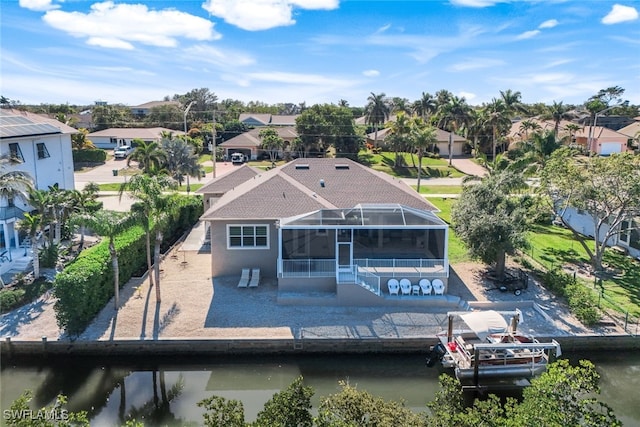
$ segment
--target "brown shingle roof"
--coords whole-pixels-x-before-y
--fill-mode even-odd
[[[238,135],[218,145],[225,148],[248,147],[259,147],[262,141],[259,139],[259,132],[265,128],[256,128]],[[298,135],[294,127],[289,126],[287,127],[274,127],[273,129],[277,132],[279,136],[285,140],[290,141],[296,138]]]

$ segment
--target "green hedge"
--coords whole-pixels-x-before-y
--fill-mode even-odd
[[[106,151],[101,149],[87,149],[85,150],[73,150],[73,159],[74,163],[100,163],[106,161],[107,155]]]
[[[581,322],[587,326],[591,326],[597,323],[600,319],[600,314],[597,308],[597,302],[593,293],[582,284],[577,282],[575,278],[571,275],[563,272],[557,268],[548,271],[543,274],[542,278],[547,288],[559,295],[567,298],[567,302],[571,311]]]
[[[55,294],[58,299],[55,306],[58,325],[72,335],[78,335],[85,329],[114,295],[113,273],[107,239],[103,239],[99,244],[83,251],[77,259],[56,276],[54,284]],[[135,226],[118,236],[115,241],[119,264],[119,286],[124,286],[135,272],[146,266],[146,251],[144,229],[140,226]],[[196,223],[202,212],[203,207],[201,197],[193,197],[177,196],[179,206],[174,219],[170,221],[163,233],[165,237],[165,247],[169,246]]]

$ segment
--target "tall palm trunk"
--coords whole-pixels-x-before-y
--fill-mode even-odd
[[[156,302],[159,303],[161,302],[160,284],[160,251],[162,240],[163,235],[159,228],[158,228],[156,232],[156,236],[154,250],[154,269],[156,292]]]
[[[417,183],[417,191],[419,194],[420,190],[421,180],[422,158],[422,150],[419,150],[418,152],[418,156]]]
[[[115,245],[113,239],[110,239],[109,246],[109,250],[111,255],[112,265],[114,277],[114,302],[116,312],[119,308],[119,266],[118,262],[117,253],[115,249]]]
[[[148,271],[148,275],[150,284],[150,288],[154,286],[154,281],[152,271],[153,266],[152,261],[151,254],[150,231],[147,226],[145,231],[146,247],[146,252]]]
[[[452,152],[453,136],[453,132],[450,132],[449,135],[448,145],[449,157],[449,166],[452,166]]]
[[[496,127],[494,124],[492,127],[492,155],[493,153],[492,161],[494,161],[495,163],[496,153]]]

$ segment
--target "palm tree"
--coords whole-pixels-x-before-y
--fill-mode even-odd
[[[90,228],[99,235],[108,237],[109,241],[109,250],[111,257],[114,279],[114,298],[115,310],[119,310],[119,268],[118,257],[115,245],[115,237],[127,229],[135,223],[136,219],[127,213],[101,210],[91,214],[84,214],[76,216],[76,220],[86,224]]]
[[[528,140],[529,132],[530,131],[538,131],[542,129],[540,125],[536,122],[531,120],[523,120],[521,123],[519,128],[520,132],[524,132],[524,140]]]
[[[13,171],[8,170],[9,165],[15,163],[16,160],[7,155],[2,155],[0,158],[0,197],[10,200],[17,197],[27,202],[29,193],[34,187],[34,183],[32,177],[26,172],[13,170]]]
[[[182,185],[183,176],[187,175],[187,192],[190,192],[190,188],[189,177],[200,177],[202,169],[199,164],[197,155],[194,151],[192,145],[184,140],[179,138],[165,139],[162,140],[162,148],[165,153],[165,168],[174,179],[178,181],[179,185]]]
[[[408,99],[399,97],[393,97],[390,103],[391,108],[392,112],[397,113],[402,112],[408,115],[411,111],[411,107],[409,103]]]
[[[39,242],[37,238],[39,232],[42,226],[42,215],[37,213],[30,213],[26,212],[21,220],[17,223],[19,229],[27,233],[31,248],[33,259],[33,265],[34,279],[38,279],[40,276],[39,251]]]
[[[420,117],[427,123],[429,122],[430,118],[437,110],[437,106],[436,99],[432,95],[428,93],[422,92],[421,98],[413,103],[413,112]]]
[[[448,146],[449,150],[449,164],[451,167],[452,161],[452,154],[453,136],[462,126],[470,122],[471,114],[471,110],[464,97],[459,97],[452,95],[448,99],[447,103],[439,105],[438,113],[439,119],[439,127],[449,130],[449,142]]]
[[[583,129],[583,127],[575,123],[569,123],[565,125],[564,129],[569,132],[569,137],[568,135],[569,140],[569,144],[572,144],[574,141],[573,137],[576,133],[578,131],[582,129]]]
[[[153,226],[158,227],[158,219],[162,214],[161,200],[163,197],[163,191],[171,188],[175,188],[176,184],[174,180],[164,175],[151,176],[147,175],[133,175],[129,181],[121,185],[119,192],[120,198],[125,191],[140,202],[133,206],[134,212],[137,218],[141,221],[146,237],[147,264],[149,273],[150,286],[154,286],[154,276],[156,285],[156,300],[160,303],[159,266],[159,254],[155,261],[155,269],[157,273],[152,275],[152,266],[150,237]],[[156,232],[160,233],[159,228]]]
[[[526,113],[527,109],[525,105],[521,102],[521,93],[518,91],[514,92],[510,89],[504,91],[500,91],[501,98],[504,103],[510,118],[513,118],[518,112]]]
[[[437,136],[435,128],[427,124],[420,118],[413,119],[413,122],[411,128],[411,144],[417,152],[418,156],[417,192],[420,191],[422,163],[422,158],[426,149],[431,145],[437,143]]]
[[[378,130],[380,126],[386,122],[390,114],[390,107],[387,99],[385,93],[376,94],[372,92],[368,98],[367,97],[368,103],[365,108],[366,122],[374,127],[375,131],[374,142],[375,146],[377,143]]]
[[[409,136],[411,129],[411,125],[409,117],[405,113],[401,112],[396,117],[396,121],[389,123],[389,135],[387,139],[390,143],[391,147],[395,150],[395,166],[397,167],[400,165],[398,152],[408,145],[409,140]]]
[[[132,161],[137,161],[139,169],[142,169],[144,174],[149,174],[160,169],[162,164],[166,159],[166,154],[161,148],[159,143],[153,141],[150,142],[140,141],[127,160],[127,166],[129,166]]]
[[[259,138],[261,141],[260,147],[268,152],[270,157],[272,167],[275,167],[275,163],[277,159],[278,155],[283,149],[285,144],[283,138],[280,137],[276,129],[272,128],[266,128],[259,131]]]
[[[484,107],[485,116],[487,125],[491,126],[492,130],[492,158],[496,159],[496,150],[498,135],[506,131],[511,125],[511,121],[505,103],[500,99],[493,98],[491,102]]]
[[[87,138],[89,131],[84,128],[80,128],[77,133],[71,135],[72,147],[75,150],[95,149],[96,148],[92,141]]]
[[[564,105],[562,101],[560,102],[553,101],[553,104],[549,108],[547,117],[549,117],[555,122],[554,129],[554,133],[557,140],[560,124],[561,120],[570,120],[573,116],[570,112],[569,107]]]
[[[73,190],[70,196],[73,198],[74,212],[81,214],[90,214],[97,211],[101,208],[101,203],[97,202],[99,188],[98,184],[90,183],[81,191]],[[78,253],[82,251],[84,245],[85,229],[85,224],[80,222],[80,239],[78,247]]]

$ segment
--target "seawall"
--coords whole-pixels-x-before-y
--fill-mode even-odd
[[[39,341],[27,341],[6,339],[0,343],[0,356],[8,360],[22,356],[36,357],[59,356],[63,355],[99,357],[172,356],[241,355],[284,354],[361,353],[426,353],[430,346],[435,345],[438,339],[434,336],[425,338],[369,339],[189,339],[131,340],[121,339],[109,341],[49,341],[44,338]],[[640,337],[624,335],[614,336],[574,336],[538,337],[541,343],[553,339],[560,343],[563,353],[611,350],[621,351],[632,350],[640,350]]]

